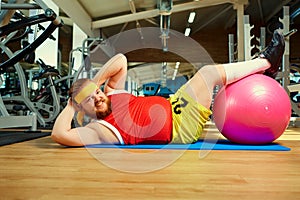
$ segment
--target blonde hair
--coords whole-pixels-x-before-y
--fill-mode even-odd
[[[83,86],[90,82],[94,82],[93,81],[87,78],[83,78],[75,81],[70,88],[68,92],[68,94],[72,101],[72,103],[78,103],[75,100],[76,95],[84,88]],[[84,117],[85,113],[83,111],[79,111],[76,115],[76,119],[79,125],[82,126],[83,126]]]
[[[93,82],[93,81],[87,78],[82,78],[77,80],[72,84],[72,85],[69,90],[68,94],[72,101],[73,102],[77,102],[74,99],[75,96],[80,92],[84,85],[85,85],[89,82]]]

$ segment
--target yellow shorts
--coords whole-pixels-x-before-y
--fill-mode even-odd
[[[209,116],[213,113],[211,111],[195,101],[192,97],[185,92],[185,86],[182,86],[174,95],[169,98],[169,100],[172,106],[173,130],[173,134],[171,143],[188,144],[196,142],[200,137],[203,131],[204,124],[209,120]]]

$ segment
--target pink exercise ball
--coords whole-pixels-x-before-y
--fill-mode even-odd
[[[232,84],[222,87],[214,99],[213,110],[213,115],[216,126],[223,136],[232,142],[242,144],[264,144],[271,143],[283,134],[289,123],[291,115],[291,108],[290,99],[288,95],[281,85],[276,80],[261,74],[255,74],[244,78]]]

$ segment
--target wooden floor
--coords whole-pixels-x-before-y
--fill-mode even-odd
[[[199,199],[211,200],[226,199],[232,200],[251,199],[293,200],[300,199],[300,128],[289,128],[277,141],[282,145],[290,147],[292,151],[283,151],[279,152],[271,151],[186,151],[160,150],[156,156],[149,156],[155,151],[147,150],[128,150],[126,154],[138,155],[136,159],[128,159],[123,157],[118,149],[98,149],[97,153],[85,148],[65,148],[53,143],[49,137],[43,138],[21,143],[0,147],[0,199],[53,199],[57,200],[64,199],[80,200],[97,199]],[[170,161],[174,154],[177,159]],[[139,161],[141,154],[145,159]],[[214,132],[213,127],[209,128]]]

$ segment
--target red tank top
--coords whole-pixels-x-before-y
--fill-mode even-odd
[[[112,113],[104,119],[106,121],[115,127],[120,133],[123,139],[125,144],[166,144],[170,142],[172,137],[172,119],[171,106],[168,100],[164,98],[156,96],[146,97],[137,97],[132,95],[128,93],[122,93],[118,94],[114,94],[109,96],[111,100],[112,106]]]

